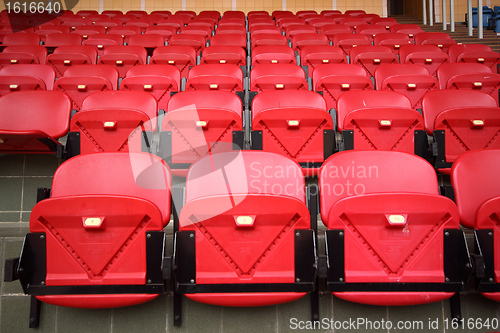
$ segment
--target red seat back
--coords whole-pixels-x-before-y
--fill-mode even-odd
[[[166,110],[171,93],[179,91],[180,85],[180,72],[175,66],[167,65],[156,65],[137,65],[128,70],[126,77],[120,82],[120,90],[136,90],[149,92],[155,97],[158,103],[158,109]]]
[[[410,99],[413,109],[417,109],[421,108],[421,101],[426,92],[435,89],[439,89],[438,81],[435,77],[431,76],[426,68],[420,65],[410,64],[383,64],[375,70],[375,74],[376,90],[388,90],[401,93]]]
[[[388,91],[366,90],[355,91],[349,91],[342,94],[339,98],[337,103],[338,125],[339,130],[342,131],[344,127],[344,120],[351,111],[368,108],[398,107],[403,108],[411,108],[411,102],[407,97],[399,93]]]
[[[219,90],[232,92],[243,91],[243,74],[241,69],[238,65],[222,64],[202,64],[192,68],[189,73],[185,89],[186,91],[191,90],[203,90],[208,91]]]
[[[280,90],[308,90],[308,86],[305,77],[305,72],[301,67],[293,64],[261,64],[254,67],[253,68],[250,73],[250,90],[255,91]]]
[[[289,64],[296,64],[295,54],[292,48],[283,45],[279,46],[261,45],[263,46],[258,46],[252,49],[252,66],[268,63],[276,64],[280,63]]]
[[[71,110],[71,102],[64,94],[58,91],[21,91],[8,94],[0,98],[0,137],[1,142],[0,147],[0,151],[8,153],[17,152],[53,152],[48,145],[41,142],[45,140],[49,142],[53,145],[60,145],[56,140],[66,135],[69,129],[69,121]]]
[[[498,105],[494,98],[484,93],[470,90],[462,90],[460,91],[447,89],[445,90],[438,90],[430,91],[422,98],[422,108],[426,130],[430,136],[433,133],[435,120],[439,113],[445,110],[450,109],[464,107],[497,107]]]
[[[312,74],[313,90],[323,92],[323,96],[326,100],[328,109],[336,109],[339,96],[346,91],[357,90],[373,90],[373,84],[370,78],[366,77],[366,71],[360,66],[352,64],[324,64],[316,67]]]
[[[12,77],[17,76],[31,76],[36,77],[43,81],[46,90],[52,90],[53,88],[55,77],[55,72],[50,65],[38,64],[19,64],[19,65],[3,67],[0,71],[0,76],[8,76]],[[10,83],[15,85],[15,82]]]

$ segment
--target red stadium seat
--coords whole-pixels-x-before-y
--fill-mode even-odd
[[[233,143],[239,146],[238,150],[242,148],[243,142],[242,102],[235,94],[224,91],[186,91],[174,94],[169,101],[165,116],[162,123],[162,131],[160,135],[160,148],[159,155],[163,157],[176,175],[185,176],[190,165],[203,157],[217,153],[233,150]]]
[[[351,64],[324,64],[316,67],[312,73],[313,89],[315,91],[322,92],[327,104],[327,109],[336,109],[339,96],[346,91],[359,90],[373,90],[373,84],[370,78],[366,77],[366,72],[362,67]]]
[[[221,33],[226,34],[232,34],[237,33],[242,34],[246,36],[247,32],[247,30],[245,26],[245,22],[244,20],[241,22],[237,23],[237,19],[229,19],[225,21],[219,21],[216,33],[221,34]]]
[[[365,14],[367,13],[363,10],[347,10],[343,13],[346,15],[356,17],[357,17],[358,15]]]
[[[492,229],[496,233],[498,230],[498,225],[489,219],[496,215],[491,215],[491,205],[498,201],[499,191],[499,185],[495,170],[498,164],[500,155],[499,154],[500,150],[478,150],[462,154],[454,163],[451,172],[451,181],[454,189],[455,199],[461,218],[461,224],[468,228],[473,228],[477,230],[486,229]],[[495,247],[496,255],[498,252],[497,241]],[[497,294],[495,300],[499,300]],[[498,205],[494,208],[498,209]],[[497,267],[494,271],[498,271]],[[485,214],[489,211],[490,214]]]
[[[253,38],[253,36],[257,34],[261,34],[265,37],[265,34],[269,34],[282,35],[282,31],[280,27],[277,26],[273,23],[254,23],[249,29],[250,33],[250,37]]]
[[[70,18],[61,23],[61,25],[68,26],[74,31],[77,26],[88,25],[92,25],[92,20],[88,18],[80,17],[76,16],[75,18]],[[98,12],[94,13],[97,14],[97,13]]]
[[[295,35],[293,37],[291,41],[292,42],[292,46],[295,51],[299,51],[304,47],[310,45],[324,45],[322,46],[330,45],[329,41],[326,35],[319,33],[314,32],[312,33],[303,33]]]
[[[153,55],[150,59],[150,64],[166,64],[176,66],[180,71],[182,78],[187,78],[189,68],[196,65],[196,52],[194,48],[186,45],[182,45],[176,46],[169,45],[165,46],[159,47],[154,50]]]
[[[402,33],[407,34],[411,41],[414,41],[414,36],[419,33],[424,32],[419,25],[415,24],[395,24],[390,27],[390,32],[393,33]]]
[[[236,46],[226,46],[223,45],[219,46],[208,46],[203,52],[200,64],[231,64],[241,66],[246,66],[246,53],[244,49],[240,47]]]
[[[108,32],[112,27],[121,26],[123,25],[123,23],[120,19],[110,18],[108,19],[102,19],[94,23],[94,26],[103,26]]]
[[[80,10],[75,14],[84,18],[89,16],[92,15],[98,15],[98,12],[95,10]]]
[[[46,39],[46,38],[49,34],[60,33],[69,33],[71,32],[71,28],[67,26],[61,25],[46,25],[42,26],[38,29],[33,32],[37,34],[38,34],[40,38],[41,42],[45,43]]]
[[[385,33],[388,31],[383,26],[366,24],[362,24],[355,27],[355,33],[362,34],[366,35],[370,40],[373,44],[373,40],[376,34]]]
[[[397,20],[395,18],[389,17],[382,17],[378,18],[375,18],[370,21],[370,24],[375,25],[380,25],[384,26],[387,30],[390,30],[391,26],[398,24]]]
[[[375,81],[377,90],[388,90],[401,93],[410,99],[412,106],[412,108],[416,110],[421,108],[421,101],[426,92],[435,89],[439,89],[439,85],[437,79],[429,74],[428,70],[423,66],[412,64],[383,64],[375,70]]]
[[[207,27],[211,29],[211,31],[214,31],[215,29],[215,25],[217,22],[210,18],[202,17],[196,17],[189,22],[189,26],[193,27],[194,26],[202,27],[207,28]]]
[[[308,46],[304,46],[300,51],[301,66],[308,66],[308,72],[310,75],[313,71],[313,69],[322,64],[331,64],[348,63],[344,53],[341,48],[337,46],[323,45],[310,45]]]
[[[159,34],[139,34],[130,36],[127,44],[133,46],[133,45],[145,47],[148,52],[148,55],[151,56],[155,48],[165,45],[165,40],[163,36]]]
[[[474,73],[488,75],[493,74],[491,70],[488,66],[482,64],[474,63],[448,63],[440,66],[437,71],[437,76],[439,80],[441,89],[446,89],[454,83],[449,84],[451,79],[457,76],[461,75],[476,74]],[[481,89],[481,85],[476,87],[468,87],[470,88]],[[459,87],[454,87],[457,89]]]
[[[178,17],[170,16],[169,17],[161,20],[157,23],[157,26],[161,26],[165,25],[167,26],[171,26],[177,29],[179,29],[185,25],[183,20],[179,19]]]
[[[113,34],[100,34],[90,35],[83,43],[83,45],[87,45],[95,47],[97,49],[99,57],[103,55],[106,48],[113,46],[123,45],[124,41],[122,36],[117,34]]]
[[[87,39],[89,35],[98,34],[105,34],[107,29],[103,26],[95,25],[91,25],[93,26],[82,26],[76,27],[76,28],[73,32],[73,33],[78,34],[82,36],[83,40]]]
[[[149,92],[155,97],[158,103],[158,109],[166,110],[169,99],[172,92],[178,92],[180,88],[180,71],[175,66],[167,65],[138,65],[129,69],[125,77],[120,84],[120,90],[136,90]]]
[[[489,108],[498,106],[495,101],[494,98],[482,92],[465,90],[459,91],[449,89],[442,90],[429,91],[424,97],[422,101],[422,109],[425,123],[425,127],[429,135],[432,135],[435,128],[435,120],[439,113],[448,109],[480,107],[481,108]]]
[[[12,45],[6,47],[0,55],[0,66],[3,67],[11,65],[22,64],[45,64],[46,59],[47,55],[47,50],[44,46],[38,45]]]
[[[490,94],[498,103],[500,83],[500,74],[491,73],[491,69],[486,65],[474,63],[451,63],[449,64],[444,64],[438,68],[437,73],[441,89],[471,89],[481,91]]]
[[[0,68],[2,68],[10,65],[21,64],[38,64],[39,62],[38,57],[32,53],[28,52],[3,52],[1,53],[0,54]]]
[[[70,129],[68,140],[72,146],[68,149],[75,154],[87,154],[105,152],[125,152],[142,151],[142,145],[147,150],[151,151],[152,135],[156,130],[157,124],[157,103],[155,97],[149,93],[142,91],[122,91],[109,90],[94,93],[85,98],[82,104],[81,110],[74,115],[71,120]]]
[[[204,10],[199,13],[197,17],[204,18],[210,18],[214,20],[214,21],[218,21],[221,17],[221,13],[219,11],[215,10]]]
[[[175,15],[184,15],[191,18],[195,18],[197,15],[198,14],[194,11],[190,10],[179,10],[175,12]]]
[[[237,18],[222,18],[217,24],[217,29],[224,28],[220,31],[224,31],[225,29],[232,30],[238,29],[240,31],[244,29],[245,31],[246,29],[246,21],[245,19]],[[267,20],[267,22],[269,22],[273,23],[272,19]]]
[[[345,150],[395,150],[425,156],[427,149],[427,137],[424,130],[424,122],[420,113],[412,109],[410,100],[402,94],[390,91],[366,91],[351,91],[343,93],[339,98],[337,104],[337,111],[338,127],[342,134]]]
[[[456,158],[467,151],[485,149],[500,149],[500,142],[496,141],[497,134],[500,129],[500,110],[497,103],[493,97],[479,91],[467,90],[455,90],[448,89],[431,91],[426,94],[422,101],[422,108],[426,129],[429,134],[434,136],[435,154],[435,167],[442,173],[449,174],[451,165]]]
[[[304,180],[296,163],[280,155],[263,152],[242,151],[231,153],[217,154],[200,160],[190,169],[186,184],[186,203],[181,211],[179,231],[175,234],[177,241],[175,251],[176,263],[180,269],[195,268],[191,274],[184,275],[179,282],[179,291],[190,299],[200,302],[222,306],[263,306],[284,303],[299,299],[313,290],[314,280],[313,232],[304,194]],[[273,175],[281,168],[288,171],[283,177]],[[263,169],[273,173],[272,177],[264,177]],[[240,237],[250,231],[259,236]],[[202,185],[203,180],[210,183],[210,187]],[[309,273],[300,274],[301,269]],[[263,183],[270,185],[266,190]],[[285,194],[284,188],[290,189]],[[242,247],[249,251],[241,251]],[[198,240],[195,247],[194,239]],[[295,283],[300,278],[300,284]]]
[[[173,14],[170,11],[166,10],[156,10],[149,13],[152,15],[161,15],[162,17],[167,18]]]
[[[464,153],[456,160],[452,167],[451,180],[454,190],[455,199],[461,218],[462,225],[474,229],[476,252],[483,259],[485,272],[484,276],[477,276],[478,282],[477,290],[484,296],[495,301],[500,301],[499,285],[500,281],[500,267],[499,263],[500,245],[498,236],[499,228],[497,220],[500,194],[498,190],[500,185],[498,176],[495,170],[500,162],[500,150],[482,150]]]
[[[448,55],[441,51],[438,46],[432,45],[405,45],[400,48],[399,53],[400,63],[408,63],[421,65],[427,68],[431,76],[436,76],[438,67],[445,63],[448,63],[450,59]]]
[[[295,24],[289,25],[284,29],[286,37],[290,39],[295,35],[303,33],[316,33],[316,29],[312,26],[308,25],[304,22],[301,24]]]
[[[328,17],[332,15],[342,14],[341,11],[337,10],[322,10],[321,12],[321,16],[322,14],[323,16]]]
[[[320,33],[322,33],[326,35],[329,39],[329,40],[333,42],[333,39],[336,34],[341,33],[350,33],[352,32],[350,27],[346,25],[334,24],[328,24],[323,26],[320,30]]]
[[[345,119],[350,112],[355,110],[367,108],[382,108],[392,106],[399,108],[411,108],[411,102],[407,97],[399,93],[389,91],[359,90],[349,91],[348,92],[347,96],[343,97],[347,92],[341,94],[337,103],[337,114],[338,128],[341,133],[344,129]]]
[[[40,45],[40,37],[38,34],[34,33],[22,33],[24,34],[16,33],[9,33],[11,34],[7,34],[3,37],[2,44],[3,45]]]
[[[151,26],[153,27],[148,27],[145,32],[145,34],[157,34],[161,35],[164,39],[164,42],[167,43],[171,36],[175,34],[177,34],[178,29],[174,27],[168,26]]]
[[[248,18],[261,17],[261,16],[270,17],[270,15],[268,11],[262,10],[256,10],[252,11],[249,11],[247,14]]]
[[[453,45],[448,49],[448,53],[450,56],[450,60],[453,64],[455,62],[474,63],[478,63],[486,65],[491,69],[493,73],[498,73],[498,67],[500,63],[500,53],[492,51],[490,47],[486,45],[482,44],[462,44],[460,45]]]
[[[245,19],[245,13],[242,11],[225,11],[223,14],[223,18],[234,18]],[[248,12],[249,16],[251,16],[251,12]],[[254,14],[256,13],[254,10]]]
[[[97,14],[92,14],[94,15],[89,15],[85,17],[91,19],[93,25],[94,24],[98,21],[104,19],[109,19],[109,16],[105,15]]]
[[[305,21],[296,17],[292,16],[290,17],[282,17],[276,18],[276,22],[280,28],[284,30],[287,26],[292,25],[301,24],[305,24]]]
[[[131,25],[127,26],[120,26],[112,27],[109,29],[109,33],[112,34],[116,34],[121,35],[125,44],[129,44],[128,43],[130,36],[134,35],[138,35],[142,34],[142,29],[139,27],[134,25]]]
[[[62,22],[63,22],[68,19],[77,17],[80,15],[76,15],[73,11],[69,10],[71,11],[67,11],[62,15],[57,18]]]
[[[202,36],[206,39],[210,38],[211,35],[212,37],[212,29],[210,26],[206,26],[194,25],[189,24],[189,25],[180,28],[181,33],[193,34]]]
[[[416,45],[435,45],[439,47],[444,53],[447,53],[448,49],[451,45],[455,45],[458,43],[450,37],[447,33],[435,32],[422,32],[415,35],[414,39]]]
[[[188,27],[193,27],[206,28],[210,29],[210,35],[215,29],[216,21],[210,18],[197,17],[189,21]],[[185,28],[184,26],[180,29]]]
[[[112,153],[77,156],[59,166],[54,176],[49,198],[44,198],[35,205],[30,218],[30,232],[26,235],[20,259],[20,271],[26,270],[27,274],[19,278],[26,294],[37,294],[32,299],[32,307],[39,301],[54,305],[81,308],[105,308],[127,306],[143,303],[154,299],[164,291],[161,263],[163,259],[164,234],[163,228],[170,218],[170,195],[171,177],[168,167],[155,155],[134,153],[128,154]],[[32,282],[38,274],[44,274],[44,283]],[[94,244],[97,235],[101,235],[105,240]]]
[[[316,13],[317,14],[310,13],[312,14],[306,14],[299,18],[301,18],[308,24],[312,25],[311,22],[318,19],[325,19],[324,16],[321,15]]]
[[[105,15],[111,17],[113,17],[117,15],[123,15],[123,12],[120,10],[106,10],[102,11],[101,15]]]
[[[351,18],[352,16],[344,14],[336,14],[334,15],[330,15],[329,18],[331,18],[338,24],[340,24],[340,21],[345,18]],[[352,32],[352,27],[350,27],[351,29]]]
[[[410,39],[409,36],[403,33],[380,33],[375,36],[373,41],[374,45],[378,45],[387,46],[391,48],[395,55],[399,55],[399,50],[401,46],[408,45],[413,45],[413,43]]]
[[[249,20],[249,24],[248,29],[251,33],[252,34],[258,30],[269,30],[281,33],[281,28],[278,27],[272,19],[268,18],[269,19],[259,19]]]
[[[192,68],[189,73],[185,88],[186,91],[192,90],[211,91],[215,90],[233,92],[243,91],[243,73],[240,67],[235,65],[221,64],[202,64]]]
[[[203,36],[194,34],[186,33],[180,33],[182,34],[173,35],[169,41],[169,45],[174,46],[190,46],[195,49],[198,55],[203,51],[206,45],[206,40]]]
[[[326,233],[328,269],[327,289],[341,299],[353,302],[384,306],[414,305],[442,301],[461,291],[463,280],[460,274],[452,274],[461,270],[466,261],[461,251],[467,251],[463,233],[460,229],[458,210],[451,199],[439,195],[436,173],[430,164],[419,157],[400,152],[388,151],[352,151],[335,154],[326,161],[321,170],[319,178],[321,217],[328,229]]]
[[[34,29],[29,26],[24,26],[17,28],[19,27],[8,25],[1,25],[0,28],[0,42],[2,42],[5,35],[8,35],[12,33],[20,34],[29,33],[33,33]],[[7,24],[9,23],[5,22],[3,22]]]
[[[143,17],[143,18],[147,18],[153,21],[154,25],[155,25],[161,20],[165,18],[161,15],[155,14],[149,14],[144,16]]]
[[[238,33],[233,33],[235,34],[217,34],[211,37],[210,41],[210,45],[213,46],[237,46],[246,49],[247,45],[246,38],[246,36]]]
[[[71,110],[71,102],[63,93],[56,91],[21,91],[8,94],[4,96],[0,97],[0,129],[0,152],[5,153],[13,153],[17,152],[28,153],[48,153],[57,151],[58,147],[63,148],[58,140],[66,135],[69,129],[69,122]]]
[[[374,46],[366,46],[362,45],[352,48],[351,48],[349,56],[350,56],[350,63],[359,65],[366,70],[367,76],[374,77],[375,70],[382,64],[391,64],[398,63],[398,59],[396,55],[392,52],[390,48],[386,46],[372,45]]]
[[[47,35],[44,45],[46,46],[53,47],[53,46],[82,45],[83,40],[82,36],[77,34],[71,33],[53,33],[55,34],[51,34]]]
[[[457,62],[457,59],[462,53],[467,52],[489,52],[493,50],[488,45],[482,44],[456,44],[458,45],[453,45],[448,49],[448,53],[450,56],[450,62],[453,63]]]
[[[97,51],[94,47],[90,46],[80,45],[70,45],[66,46],[60,46],[55,49],[53,53],[47,56],[46,62],[53,67],[56,73],[56,77],[61,77],[67,69],[71,66],[77,65],[92,64],[96,64],[97,58]]]
[[[296,14],[299,18],[303,18],[303,17],[308,15],[311,14],[318,15],[316,11],[314,10],[300,10],[302,11],[297,11]]]
[[[136,17],[135,15],[127,14],[120,14],[113,16],[114,19],[118,19],[124,24],[130,20],[132,19],[136,19]]]
[[[149,14],[145,11],[141,10],[130,10],[126,12],[126,15],[133,15],[138,19],[139,19],[145,15],[147,16]]]
[[[292,64],[260,64],[253,67],[250,73],[250,90],[253,91],[260,92],[270,90],[308,90],[308,85],[306,79],[304,70],[299,66]]]
[[[168,18],[166,19],[172,19],[170,18],[178,19],[182,21],[184,25],[188,24],[196,15],[197,14],[192,15],[194,14],[179,13],[175,13],[175,14],[171,16]]]
[[[322,17],[320,18],[316,18],[309,21],[308,24],[312,26],[316,29],[317,32],[321,32],[321,28],[326,25],[330,25],[335,23],[334,20],[327,18]]]
[[[334,127],[332,117],[326,108],[326,102],[320,94],[309,91],[265,91],[258,94],[252,101],[252,149],[277,153],[291,158],[301,165],[304,175],[309,176],[317,175],[318,168],[323,162],[335,150]]]
[[[140,46],[120,45],[118,46],[110,46],[105,49],[103,55],[98,58],[98,64],[105,64],[114,66],[118,71],[121,77],[125,77],[126,72],[132,67],[136,65],[147,64],[147,52],[145,48]]]
[[[350,55],[349,54],[352,48],[360,46],[368,46],[372,45],[369,38],[366,35],[349,33],[336,33],[333,37],[332,41],[334,46],[339,46],[343,50],[346,55]]]
[[[363,18],[368,24],[374,18],[379,18],[381,17],[377,14],[360,14],[355,17],[359,18]]]
[[[247,14],[248,19],[251,20],[263,18],[269,18],[273,19],[271,15],[268,11],[264,10],[252,10],[254,11],[249,11]]]
[[[73,65],[64,72],[64,76],[59,78],[55,83],[54,90],[59,90],[65,93],[71,100],[73,109],[79,111],[81,110],[83,102],[86,97],[96,92],[118,89],[118,83],[119,75],[117,70],[113,66],[105,65]]]
[[[59,25],[63,22],[58,17],[61,12],[57,13],[56,14],[53,10],[49,15],[48,10],[43,13],[33,13],[35,14],[29,13],[27,16],[29,20],[29,24],[33,27],[36,27],[44,25]],[[12,12],[11,15],[12,17]]]
[[[345,17],[339,21],[339,24],[348,26],[351,28],[351,32],[354,32],[356,27],[359,25],[363,25],[367,23],[366,22],[363,18],[349,17]]]
[[[255,47],[267,45],[268,46],[288,46],[288,42],[286,37],[278,33],[261,33],[260,32],[253,34],[251,37],[251,47],[252,51]]]
[[[11,92],[29,90],[52,90],[53,88],[55,77],[55,71],[51,66],[42,64],[20,64],[13,66],[6,66],[0,70],[0,76],[2,79],[0,82],[0,95],[2,96]]]
[[[252,66],[255,66],[259,64],[279,64],[296,64],[295,54],[292,48],[283,45],[281,46],[272,46],[264,45],[262,46],[258,46],[252,49]]]

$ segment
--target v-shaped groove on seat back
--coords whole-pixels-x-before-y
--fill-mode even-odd
[[[284,238],[284,237],[302,217],[297,212],[288,223],[286,223],[274,239],[264,250],[255,262],[251,266],[249,270],[243,270],[237,262],[239,260],[226,251],[210,232],[202,222],[198,222],[195,216],[191,215],[189,219],[193,225],[195,225],[199,231],[205,238],[217,251],[232,268],[240,278],[248,278],[252,277],[265,260],[265,259]]]

